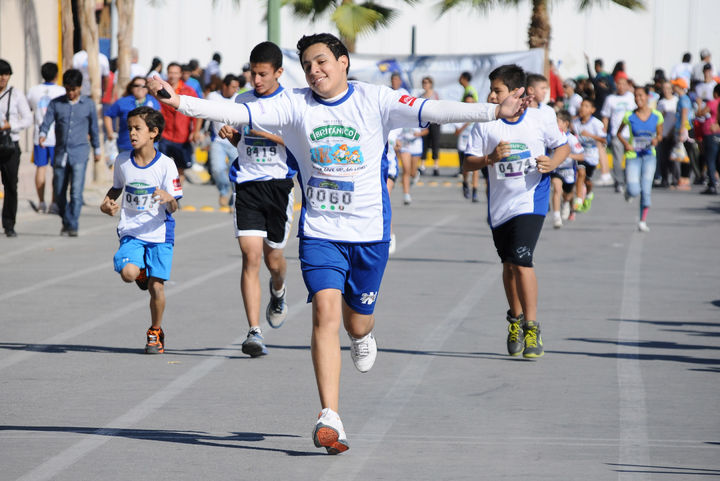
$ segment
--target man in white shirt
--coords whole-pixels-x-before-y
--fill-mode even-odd
[[[623,162],[625,150],[623,145],[616,135],[626,111],[627,112],[636,108],[633,92],[630,91],[630,86],[626,74],[618,74],[616,81],[617,92],[608,96],[605,101],[601,112],[604,128],[610,138],[610,146],[613,158],[613,167],[612,172],[614,180],[615,192],[620,193],[624,191],[625,178],[624,175]],[[622,134],[625,138],[629,138],[629,134],[628,129],[624,129]]]
[[[6,136],[9,134],[8,144],[0,144],[0,174],[4,188],[4,196],[2,212],[2,224],[6,237],[16,237],[17,235],[14,229],[16,219],[18,199],[18,193],[17,188],[20,157],[21,152],[18,144],[20,131],[32,125],[32,115],[26,99],[22,92],[10,86],[9,81],[12,74],[12,68],[7,61],[0,59],[0,132]]]
[[[347,81],[350,62],[348,50],[337,38],[329,34],[304,36],[298,43],[299,56],[309,88],[292,90],[267,101],[234,105],[178,96],[167,82],[155,78],[148,82],[152,93],[165,90],[171,96],[160,100],[187,115],[235,124],[246,124],[253,130],[281,130],[285,144],[296,156],[303,196],[299,227],[301,268],[313,311],[311,350],[322,409],[313,432],[315,446],[326,448],[329,454],[337,454],[350,448],[338,413],[341,357],[338,332],[343,323],[351,341],[351,356],[357,369],[365,373],[373,366],[378,349],[373,334],[375,305],[388,256],[391,212],[387,185],[387,138],[390,130],[405,127],[424,127],[427,122],[443,123],[491,120],[515,116],[527,106],[528,99],[521,99],[523,88],[500,105],[476,104],[420,99],[393,91],[388,87]]]

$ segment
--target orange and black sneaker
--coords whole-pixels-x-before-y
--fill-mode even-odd
[[[146,274],[146,269],[142,267],[138,276],[135,281],[138,286],[141,290],[148,290],[148,278]]]
[[[164,333],[162,328],[156,328],[150,327],[147,332],[147,342],[145,348],[145,354],[159,354],[164,352]]]

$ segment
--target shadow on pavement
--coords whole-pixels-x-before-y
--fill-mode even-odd
[[[655,341],[620,341],[613,339],[601,339],[579,338],[567,338],[567,340],[594,343],[613,344],[623,346],[636,346],[641,348],[662,349],[702,350],[720,349],[720,346],[711,346],[692,344],[680,344],[675,342]]]
[[[83,345],[61,344],[37,344],[0,342],[0,349],[52,353],[84,352],[95,353],[101,353],[122,354],[145,355],[144,347],[135,348]],[[223,355],[221,351],[225,351],[230,350],[227,348],[200,348],[196,349],[165,349],[165,355],[191,356],[208,357],[224,357],[230,359],[245,359],[250,357],[244,356],[235,356]],[[240,347],[238,344],[238,351]]]
[[[254,450],[283,453],[289,456],[326,456],[325,452],[315,451],[302,451],[243,444],[239,443],[264,441],[268,438],[302,438],[302,436],[290,434],[279,434],[238,432],[220,436],[198,431],[153,430],[141,429],[122,429],[66,426],[36,426],[0,425],[0,432],[7,431],[30,432],[50,432],[73,433],[84,435],[93,435],[165,442],[216,447]]]
[[[659,466],[647,465],[625,464],[606,463],[607,466],[613,467],[615,472],[634,473],[663,474],[688,475],[711,476],[720,476],[720,470],[715,469],[695,468],[672,466]]]

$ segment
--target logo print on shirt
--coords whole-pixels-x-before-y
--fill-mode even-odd
[[[409,95],[402,95],[399,99],[399,103],[405,104],[411,106],[417,101],[417,98]]]
[[[370,292],[366,293],[362,293],[361,296],[360,303],[369,305],[374,303],[376,299],[377,293],[378,292]]]
[[[177,191],[178,191],[182,190],[181,183],[179,178],[174,178],[173,181],[174,190]]]
[[[348,144],[337,144],[333,145],[324,145],[311,148],[310,153],[311,160],[315,167],[325,172],[333,172],[338,173],[356,171],[364,167],[364,158],[362,154],[360,146],[348,146]]]
[[[316,142],[326,138],[342,138],[354,141],[359,140],[360,136],[356,128],[338,124],[336,125],[325,125],[314,128],[310,135],[310,139],[314,142]]]

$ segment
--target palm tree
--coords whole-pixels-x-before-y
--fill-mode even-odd
[[[71,0],[61,0],[61,16],[62,38],[62,59],[63,71],[72,68],[73,46],[74,27]]]
[[[290,5],[297,17],[310,17],[313,21],[332,10],[331,19],[335,24],[341,39],[350,52],[354,52],[358,36],[377,30],[390,24],[397,15],[397,10],[371,2],[357,3],[353,0],[285,0],[283,5]],[[408,4],[413,4],[416,0],[405,0]]]
[[[551,27],[548,9],[548,0],[532,0],[532,11],[530,23],[528,30],[528,48],[543,48],[545,52],[545,61],[546,69],[548,68],[549,48],[551,37]],[[496,6],[518,6],[522,0],[441,0],[440,7],[441,15],[450,10],[462,5],[466,5],[479,10],[485,12]],[[583,11],[595,5],[606,4],[610,2],[629,9],[645,9],[644,0],[578,0],[578,10]]]
[[[134,0],[117,0],[118,27],[117,36],[118,45],[117,70],[117,80],[115,86],[117,96],[120,97],[122,92],[122,86],[127,85],[130,80],[130,71],[132,42],[134,26]]]

